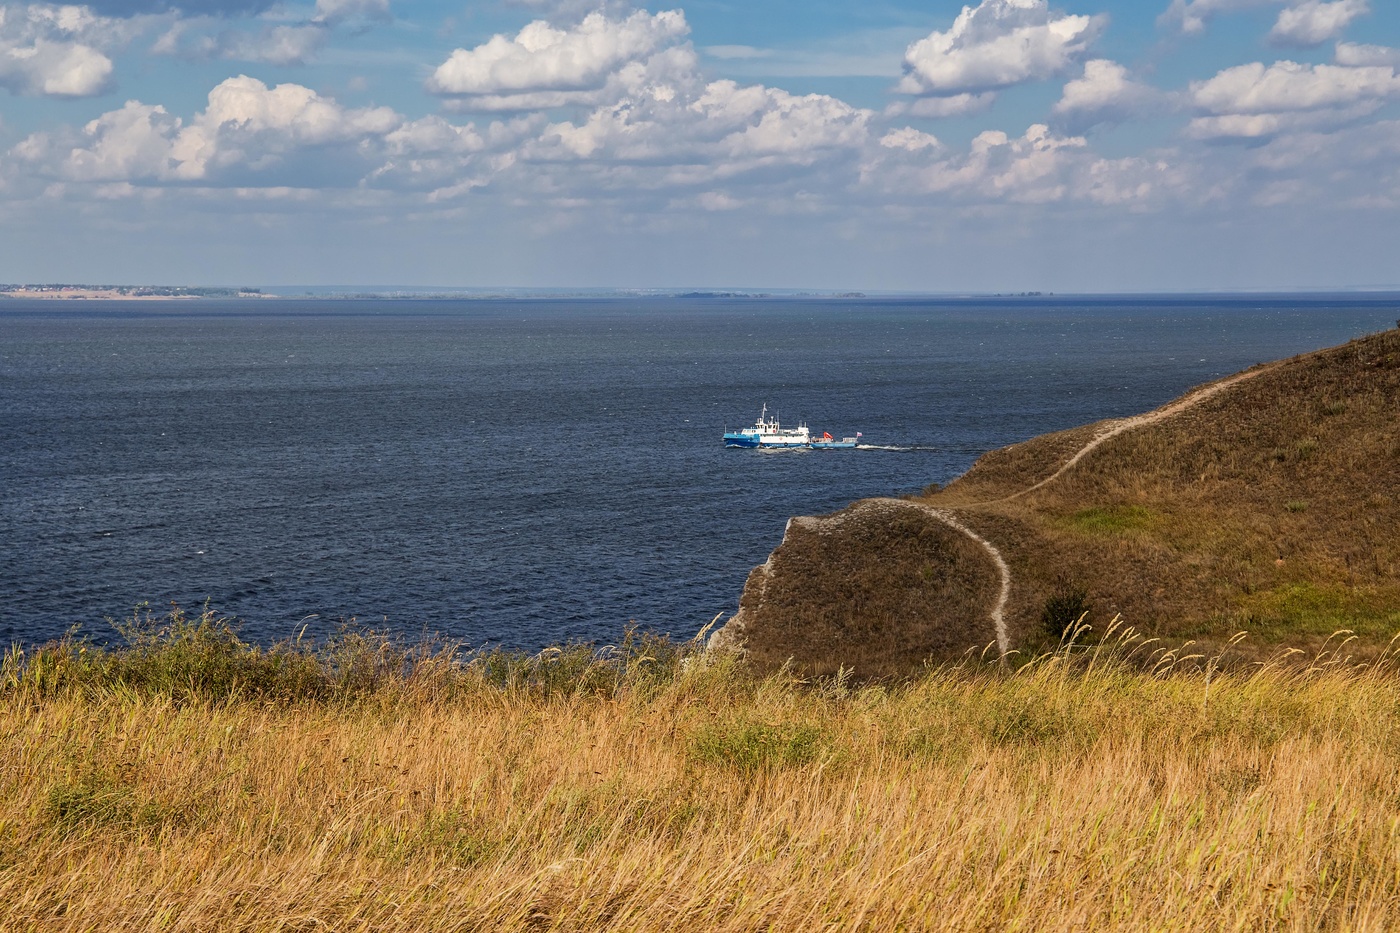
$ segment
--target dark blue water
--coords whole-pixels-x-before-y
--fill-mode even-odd
[[[746,573],[779,542],[787,516],[832,511],[861,496],[900,494],[955,477],[987,450],[1051,430],[1153,408],[1196,384],[1258,362],[1341,342],[1394,324],[1393,299],[845,301],[729,300],[102,303],[78,306],[7,301],[0,309],[0,640],[45,641],[77,624],[101,638],[138,603],[212,607],[243,619],[245,635],[265,641],[331,631],[340,620],[528,649],[572,639],[611,641],[630,621],[685,637],[735,607]],[[750,424],[765,401],[785,419],[892,449],[820,452],[744,452],[721,447],[723,429]]]

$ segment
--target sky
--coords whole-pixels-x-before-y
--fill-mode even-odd
[[[1094,292],[1397,287],[1400,280],[1400,4],[1393,0],[989,0],[968,6],[936,0],[703,0],[647,6],[616,0],[96,0],[88,6],[0,3],[0,282],[565,288],[777,288],[943,292]]]

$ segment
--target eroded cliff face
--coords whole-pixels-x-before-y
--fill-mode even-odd
[[[782,542],[765,563],[751,571],[740,600],[740,611],[711,638],[711,648],[743,651],[759,671],[773,670],[790,661],[798,672],[812,675],[831,674],[844,667],[861,677],[901,676],[917,670],[927,660],[955,657],[991,646],[995,657],[997,636],[989,611],[999,600],[1000,578],[993,560],[976,541],[914,504],[891,500],[864,500],[830,516],[791,518]]]

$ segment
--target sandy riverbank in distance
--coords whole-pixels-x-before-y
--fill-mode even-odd
[[[135,295],[115,289],[60,288],[42,290],[20,289],[0,293],[0,297],[6,298],[52,300],[75,299],[99,300],[184,300],[199,297],[191,295]]]
[[[150,301],[193,300],[209,296],[196,293],[185,293],[163,288],[158,292],[144,286],[124,287],[101,287],[57,286],[40,288],[24,287],[4,290],[0,290],[0,299],[63,300],[129,300]],[[271,297],[260,293],[242,291],[222,297],[255,298]]]

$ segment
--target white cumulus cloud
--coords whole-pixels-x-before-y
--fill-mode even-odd
[[[1335,46],[1334,59],[1337,64],[1349,66],[1387,66],[1400,68],[1400,49],[1375,45],[1340,42]]]
[[[1083,75],[1066,83],[1060,99],[1052,108],[1052,112],[1067,125],[1081,131],[1098,124],[1123,122],[1145,115],[1160,106],[1164,100],[1162,92],[1148,85],[1132,80],[1126,67],[1110,60],[1096,59],[1085,63]]]
[[[103,190],[137,193],[176,188],[189,192],[220,190],[240,198],[309,197],[326,190],[366,192],[389,189],[420,192],[428,203],[449,199],[487,185],[512,166],[520,146],[538,134],[544,120],[534,117],[494,122],[486,127],[455,125],[435,114],[412,121],[385,107],[350,108],[297,83],[270,87],[245,75],[222,82],[210,91],[205,109],[184,120],[160,106],[131,101],[80,128],[33,133],[7,153],[10,169],[26,168],[29,181],[55,194],[83,189],[96,196]]]
[[[927,142],[911,131],[889,133],[879,141],[884,149],[861,165],[864,182],[897,200],[923,195],[965,204],[1047,204],[1059,202],[1084,202],[1118,206],[1134,211],[1152,209],[1193,196],[1191,173],[1167,158],[1128,157],[1108,160],[1095,153],[1083,137],[1060,135],[1044,124],[1031,125],[1020,138],[999,131],[985,131],[973,139],[965,151],[953,152]]]
[[[886,108],[886,115],[890,117],[901,117],[908,116],[926,118],[938,118],[971,115],[987,110],[996,100],[996,92],[989,91],[980,93],[965,93],[942,97],[922,97],[911,100],[895,101]]]
[[[452,153],[475,152],[484,149],[487,143],[473,125],[457,126],[436,115],[430,115],[421,119],[405,123],[386,134],[384,138],[391,151],[397,154]]]
[[[348,109],[304,86],[288,83],[270,88],[259,80],[245,75],[224,80],[209,93],[207,109],[196,118],[196,125],[205,130],[224,131],[232,128],[242,132],[277,131],[296,143],[321,144],[388,132],[402,122],[396,113],[385,107]]]
[[[1225,69],[1206,81],[1193,82],[1190,87],[1191,99],[1201,109],[1214,113],[1260,113],[1307,110],[1383,99],[1400,93],[1400,80],[1393,67],[1383,66],[1351,67],[1325,64],[1313,65],[1279,61],[1267,66],[1257,62]]]
[[[479,101],[483,109],[535,109],[570,102],[589,102],[587,92],[603,89],[610,78],[625,66],[642,61],[687,35],[689,29],[681,10],[649,14],[642,10],[617,20],[601,12],[590,13],[574,28],[559,29],[540,19],[527,25],[514,38],[498,35],[474,49],[457,49],[434,72],[427,82],[427,89],[436,94],[467,98],[467,106]]]
[[[1286,134],[1313,131],[1324,131],[1362,119],[1374,113],[1378,105],[1373,102],[1363,102],[1348,106],[1327,110],[1307,110],[1266,113],[1248,113],[1200,116],[1192,119],[1186,128],[1186,135],[1191,138],[1205,140],[1241,140],[1250,141],[1271,138]]]
[[[658,50],[647,58],[627,62],[606,77],[600,87],[583,90],[541,90],[528,92],[447,97],[444,103],[446,109],[461,112],[527,112],[574,106],[590,107],[615,102],[639,95],[674,95],[679,84],[694,84],[699,81],[696,52],[688,42]]]
[[[1053,11],[1046,0],[983,0],[977,7],[965,7],[947,32],[935,32],[907,47],[904,64],[905,73],[897,88],[899,92],[912,95],[934,95],[943,97],[994,90],[1033,80],[1043,80],[1065,72],[1084,55],[1107,21],[1102,16],[1072,15]]]
[[[1043,203],[1064,199],[1070,191],[1070,170],[1087,144],[1082,138],[1055,136],[1045,124],[1031,126],[1022,137],[1015,139],[1000,131],[985,131],[973,139],[965,153],[944,153],[937,147],[913,147],[897,144],[883,146],[885,154],[863,166],[867,182],[884,187],[890,194],[939,194],[965,201],[1008,201],[1022,203]]]
[[[226,58],[282,65],[303,64],[315,55],[327,41],[327,30],[315,24],[300,25],[276,25],[257,34],[234,34],[238,37],[223,44],[220,50],[220,56]]]
[[[177,53],[198,58],[211,58],[282,65],[296,65],[305,64],[314,57],[326,43],[329,37],[329,29],[319,23],[289,25],[285,24],[264,26],[260,31],[224,30],[213,36],[203,36]],[[168,53],[172,51],[168,38],[175,33],[172,29],[152,51]]]
[[[113,68],[111,60],[101,52],[89,46],[76,43],[53,42],[41,39],[28,46],[0,48],[0,85],[20,94],[60,97],[85,97],[100,94],[109,86]]]
[[[867,126],[871,113],[829,96],[817,94],[798,96],[777,88],[740,88],[734,82],[722,81],[711,84],[693,109],[707,117],[715,110],[734,112],[729,101],[739,96],[755,98],[744,115],[745,125],[725,136],[720,145],[729,155],[742,158],[777,157],[805,162],[812,160],[822,150],[854,147],[863,144],[868,134]]]
[[[1370,12],[1367,0],[1304,0],[1304,2],[1281,11],[1274,26],[1268,35],[1268,41],[1274,45],[1302,47],[1315,47],[1335,38],[1355,19]]]
[[[0,7],[0,86],[15,94],[58,97],[86,97],[103,93],[111,84],[114,63],[99,47],[105,39],[118,40],[124,30],[108,28],[110,24],[86,7],[35,4],[24,7]]]
[[[1324,196],[1334,172],[1345,170],[1349,192],[1367,176],[1399,178],[1398,130],[1366,136],[1364,118],[1400,96],[1396,49],[1338,42],[1334,64],[1262,63],[1230,67],[1171,93],[1153,87],[1130,67],[1092,53],[1104,20],[1057,12],[1044,0],[985,0],[964,9],[950,29],[910,45],[901,96],[880,115],[836,97],[713,77],[696,56],[683,14],[599,8],[568,21],[540,22],[447,57],[429,82],[447,110],[510,112],[509,118],[454,122],[450,113],[412,119],[385,107],[350,107],[299,83],[269,85],[243,74],[216,84],[205,103],[180,111],[133,99],[84,124],[35,132],[0,158],[0,182],[6,189],[73,199],[207,198],[389,204],[403,191],[405,211],[467,216],[489,204],[533,210],[535,218],[606,215],[639,224],[684,225],[703,213],[773,217],[785,211],[855,220],[863,212],[957,216],[992,215],[1005,205],[1098,205],[1128,212],[1206,205],[1290,204]],[[171,44],[212,56],[295,64],[343,29],[332,18],[370,19],[388,5],[347,0],[276,20],[273,13],[234,33],[198,37],[227,21],[165,17],[144,26],[188,23],[189,34]],[[1056,77],[1065,83],[1048,117],[1020,135],[989,129],[961,146],[903,123],[985,110],[1004,86]],[[1083,136],[1097,124],[1129,121],[1172,108],[1190,108],[1191,125],[1169,145],[1106,159]],[[0,36],[25,48],[64,42],[100,50],[87,13],[54,8],[23,33],[0,19]],[[1184,7],[1204,17],[1240,4],[1199,0]],[[1364,158],[1333,143],[1340,138],[1370,141],[1374,153]],[[1349,0],[1312,4],[1330,17]],[[1312,8],[1306,0],[1289,6],[1301,16]],[[1202,144],[1246,140],[1249,146]]]
[[[1257,62],[1226,69],[1207,80],[1190,84],[1190,100],[1203,114],[1189,124],[1188,134],[1198,138],[1260,138],[1291,130],[1319,128],[1349,122],[1374,112],[1388,99],[1400,97],[1400,78],[1392,66],[1309,65],[1284,60],[1267,66]]]
[[[117,110],[108,112],[88,123],[82,131],[90,143],[86,146],[75,146],[68,152],[63,174],[70,179],[84,181],[123,180],[165,176],[172,167],[170,160],[170,142],[178,131],[180,123],[160,106],[151,106],[132,100]]]
[[[474,111],[542,111],[567,106],[588,108],[581,116],[549,122],[532,139],[524,140],[512,156],[518,177],[529,177],[542,193],[561,190],[636,194],[672,186],[685,190],[716,181],[750,177],[782,167],[807,167],[856,160],[858,152],[870,143],[872,112],[823,94],[796,95],[778,88],[726,80],[705,80],[682,13],[589,14],[576,26],[564,29],[536,21],[513,38],[499,36],[471,51],[457,50],[430,82],[430,88],[449,97],[447,108]],[[682,193],[676,203],[700,204],[691,193]],[[572,197],[569,204],[589,203],[587,198]]]
[[[14,151],[65,179],[76,181],[185,181],[206,179],[223,169],[238,167],[260,170],[276,164],[280,158],[298,149],[352,143],[370,137],[382,137],[404,124],[402,118],[387,108],[347,109],[301,85],[285,84],[270,88],[254,78],[240,76],[224,80],[209,93],[207,108],[186,122],[169,114],[163,107],[132,101],[87,123],[79,136],[67,140],[36,133]]]
[[[1159,18],[1159,25],[1176,29],[1188,35],[1195,35],[1203,32],[1208,22],[1218,15],[1252,9],[1280,5],[1285,0],[1173,0],[1168,8]]]
[[[892,130],[879,139],[879,145],[891,149],[900,149],[911,152],[915,152],[926,149],[941,149],[941,144],[937,138],[930,134],[919,131],[910,127],[905,127],[896,130]]]
[[[866,144],[871,113],[825,95],[796,96],[779,89],[720,80],[684,94],[671,93],[640,95],[593,111],[582,123],[561,122],[549,125],[538,141],[525,150],[528,157],[539,160],[584,159],[596,162],[650,163],[665,167],[688,165],[685,173],[694,177],[727,177],[757,167],[776,164],[809,165],[833,150],[854,150]],[[662,174],[675,179],[681,176],[667,168]]]
[[[337,23],[359,18],[373,20],[387,20],[391,18],[391,14],[388,0],[316,0],[316,22]]]

